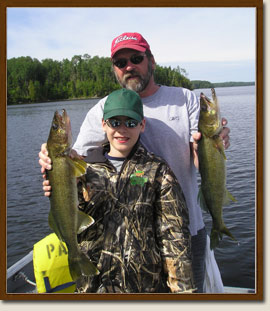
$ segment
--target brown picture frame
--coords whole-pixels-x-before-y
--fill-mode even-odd
[[[202,2],[197,0],[143,0],[129,1],[127,6],[123,1],[115,0],[114,1],[104,0],[100,1],[96,0],[89,1],[85,0],[36,0],[1,0],[0,7],[0,16],[1,30],[0,37],[1,41],[0,56],[0,64],[1,68],[0,73],[0,101],[1,105],[0,114],[0,137],[1,155],[0,167],[1,171],[0,178],[0,219],[1,223],[0,230],[0,234],[2,238],[1,244],[0,269],[1,273],[0,282],[0,298],[3,300],[51,300],[49,301],[60,300],[65,301],[70,300],[113,301],[117,300],[126,301],[187,301],[191,300],[232,301],[257,301],[263,300],[264,295],[263,286],[263,255],[264,251],[263,242],[263,140],[264,136],[263,127],[263,0],[206,0]],[[13,7],[101,7],[107,7],[189,7],[250,7],[256,9],[256,128],[256,219],[256,290],[254,294],[162,294],[12,294],[6,292],[6,256],[3,255],[6,251],[6,228],[6,188],[6,124],[6,60],[7,56],[6,47],[7,40],[6,35],[6,22],[7,20],[6,9]]]

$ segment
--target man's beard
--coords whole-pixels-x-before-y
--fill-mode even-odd
[[[136,70],[133,70],[125,74],[121,80],[114,71],[115,75],[115,76],[117,80],[122,87],[127,89],[132,90],[138,93],[142,92],[148,85],[153,72],[151,63],[149,60],[148,67],[148,71],[146,75],[144,76],[140,75]],[[136,76],[137,79],[134,79],[130,80],[127,78],[135,76]]]

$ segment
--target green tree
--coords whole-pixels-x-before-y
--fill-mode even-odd
[[[65,59],[58,61],[48,58],[41,61],[27,57],[12,58],[7,61],[7,77],[8,87],[7,92],[8,104],[15,104],[27,102],[32,102],[73,98],[102,97],[115,90],[120,88],[113,72],[110,58],[106,57],[91,56],[87,54],[73,56],[71,60]],[[155,78],[157,83],[171,86],[182,86],[191,89],[193,86],[188,78],[185,70],[179,67],[173,69],[170,67],[162,67],[157,64],[155,72]]]

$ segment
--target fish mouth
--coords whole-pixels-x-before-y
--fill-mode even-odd
[[[66,137],[65,139],[67,143],[71,143],[72,140],[71,125],[70,119],[65,109],[62,109],[61,113],[60,113],[57,111],[55,111],[54,119],[54,123],[58,129],[61,129],[62,135]]]
[[[200,99],[205,101],[209,106],[211,103],[211,99],[209,99],[202,91],[200,94]],[[216,98],[216,93],[214,88],[211,88],[212,99],[215,100]]]
[[[61,127],[62,128],[66,130],[70,130],[69,129],[71,126],[70,119],[65,109],[62,109],[62,114],[57,111],[55,113],[55,117]]]
[[[202,125],[201,123],[201,128],[204,128],[205,131],[207,128],[211,129],[211,134],[212,136],[217,134],[220,132],[222,125],[221,127],[220,114],[219,107],[217,101],[216,94],[214,89],[211,89],[212,96],[212,100],[205,95],[205,94],[201,92],[200,95],[200,111],[202,116],[202,120],[204,120],[200,122],[204,124]]]
[[[200,98],[207,101],[207,102],[211,102],[211,101],[202,91],[200,94]]]
[[[211,101],[205,94],[201,92],[200,95],[200,103],[201,109],[204,111],[208,111],[206,110],[210,109],[211,105]]]

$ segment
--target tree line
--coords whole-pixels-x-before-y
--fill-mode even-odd
[[[7,104],[12,104],[29,103],[58,100],[103,97],[120,87],[115,77],[113,72],[110,58],[96,56],[92,57],[87,54],[73,56],[71,60],[65,59],[61,61],[50,59],[45,59],[41,61],[35,58],[25,57],[12,58],[7,60]],[[186,71],[178,66],[177,68],[157,66],[154,74],[156,83],[171,86],[181,86],[186,88],[193,89],[192,83],[187,77]]]
[[[244,86],[248,86],[255,85],[255,82],[231,82],[233,81],[228,82],[212,83],[208,81],[202,80],[192,80],[192,83],[193,89],[210,88],[223,87],[227,87]]]

